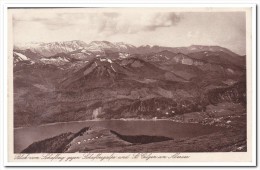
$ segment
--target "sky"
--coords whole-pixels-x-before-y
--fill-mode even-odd
[[[177,47],[195,45],[216,45],[225,47],[241,55],[246,54],[246,17],[244,12],[184,12],[173,9],[158,9],[154,10],[138,9],[118,9],[83,8],[74,10],[61,9],[39,9],[35,10],[29,9],[12,9],[13,39],[14,43],[39,42],[51,42],[60,41],[81,40],[87,42],[96,41],[125,42],[136,46],[147,45],[155,45],[173,47]]]

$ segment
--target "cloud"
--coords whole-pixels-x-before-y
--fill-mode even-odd
[[[177,14],[168,12],[166,13],[139,13],[123,14],[113,15],[113,17],[107,15],[103,18],[104,17],[100,17],[102,18],[99,23],[99,32],[105,32],[109,34],[123,33],[132,34],[137,33],[143,31],[153,31],[159,28],[164,27],[170,27],[175,25],[180,21],[180,17]]]
[[[40,23],[50,30],[61,29],[65,27],[76,26],[83,29],[94,29],[98,33],[102,33],[106,35],[110,35],[118,33],[124,33],[131,34],[136,33],[142,31],[153,31],[159,28],[164,27],[170,27],[176,25],[180,20],[180,16],[172,12],[149,13],[145,12],[129,13],[124,13],[106,12],[104,13],[55,13],[36,15],[30,15],[24,14],[14,15],[13,19],[14,23],[19,22],[35,22]]]
[[[56,14],[51,13],[49,14],[43,13],[45,14],[39,15],[41,14],[31,15],[25,15],[27,14],[21,15],[14,15],[13,18],[14,23],[21,22],[25,22],[29,24],[32,23],[37,23],[41,24],[47,28],[51,30],[61,29],[65,27],[70,27],[68,26],[76,25],[79,18],[80,18],[80,14],[77,13],[73,14],[60,13]]]

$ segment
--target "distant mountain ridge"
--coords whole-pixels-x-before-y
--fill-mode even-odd
[[[224,52],[232,56],[239,56],[239,55],[226,48],[218,46],[209,46],[197,45],[193,45],[186,47],[176,47],[152,46],[148,45],[136,47],[136,46],[122,42],[117,42],[113,43],[108,41],[93,41],[88,44],[83,41],[75,40],[71,41],[55,42],[46,43],[38,42],[40,43],[35,42],[31,43],[17,44],[14,45],[14,50],[24,50],[29,49],[33,52],[35,52],[43,56],[47,57],[55,55],[59,53],[67,53],[75,51],[80,50],[88,51],[97,55],[105,55],[106,53],[117,52],[121,52],[133,54],[157,53],[162,51],[167,50],[174,53],[181,53],[186,54],[205,51],[216,52]]]

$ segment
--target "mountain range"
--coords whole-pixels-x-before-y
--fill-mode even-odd
[[[88,44],[82,41],[75,40],[62,42],[16,44],[13,51],[14,97],[14,121],[15,127],[36,125],[47,123],[95,119],[110,119],[133,118],[141,119],[160,118],[172,119],[178,115],[194,112],[206,111],[210,105],[215,105],[219,103],[228,102],[246,104],[246,56],[241,56],[223,47],[194,45],[187,47],[142,46],[138,47],[123,42],[115,43],[104,41],[94,41]]]
[[[188,47],[173,47],[155,46],[145,45],[137,47],[133,45],[122,42],[116,42],[114,43],[106,41],[93,41],[88,44],[82,41],[76,40],[72,41],[56,42],[45,43],[41,42],[25,43],[19,43],[14,45],[14,50],[22,50],[29,49],[33,52],[35,52],[47,57],[60,53],[66,53],[78,50],[80,49],[82,53],[89,53],[87,52],[98,54],[103,54],[107,52],[123,52],[132,54],[137,53],[149,53],[153,52],[156,53],[161,51],[166,50],[170,51],[174,53],[182,53],[186,54],[204,51],[217,52],[223,52],[228,54],[232,56],[238,56],[235,53],[225,48],[218,46],[208,46],[196,45],[192,45]]]

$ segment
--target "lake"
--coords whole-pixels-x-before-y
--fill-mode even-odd
[[[14,129],[14,152],[16,153],[20,152],[34,142],[48,138],[53,137],[62,133],[69,132],[77,132],[84,127],[98,126],[110,129],[124,135],[139,135],[162,136],[169,137],[174,139],[188,137],[192,137],[209,134],[220,130],[223,128],[213,126],[197,124],[187,123],[180,123],[168,120],[127,120],[129,121],[121,120],[98,120],[96,121],[69,122],[50,124],[34,127],[30,127],[18,128]]]

